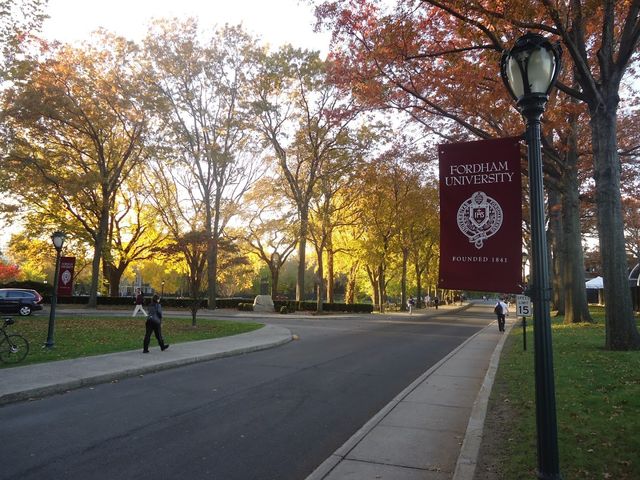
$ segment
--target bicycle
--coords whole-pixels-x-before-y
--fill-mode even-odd
[[[27,356],[29,349],[29,343],[25,338],[18,334],[8,334],[6,331],[6,327],[15,323],[13,318],[8,317],[3,319],[3,325],[0,329],[3,338],[0,339],[0,361],[7,363],[19,363]]]

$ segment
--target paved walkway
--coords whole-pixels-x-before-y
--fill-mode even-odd
[[[306,480],[355,480],[372,479],[395,480],[472,480],[474,474],[481,441],[488,400],[506,335],[498,332],[496,321],[468,340],[423,374],[377,414],[310,475]],[[514,323],[507,321],[507,333]]]
[[[422,375],[388,404],[311,474],[307,480],[355,480],[374,479],[397,480],[472,480],[481,439],[488,399],[506,335],[499,333],[494,322],[465,342]],[[72,389],[217,358],[260,350],[284,344],[292,339],[291,331],[281,326],[267,325],[261,329],[236,336],[171,345],[164,353],[153,347],[149,355],[141,355],[139,350],[4,369],[0,370],[0,405],[62,392]],[[257,314],[215,311],[216,317],[256,318]],[[450,306],[439,310],[420,310],[416,315],[432,315],[461,310]],[[406,312],[393,314],[410,317]],[[513,324],[507,321],[507,332]],[[494,314],[487,305],[487,314]]]

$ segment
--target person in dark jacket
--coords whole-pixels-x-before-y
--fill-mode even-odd
[[[170,344],[166,344],[162,336],[161,326],[162,322],[162,310],[159,297],[157,294],[152,297],[152,303],[149,309],[149,314],[145,323],[146,331],[143,344],[143,353],[149,353],[149,349],[148,349],[152,332],[154,333],[162,351],[166,350]]]

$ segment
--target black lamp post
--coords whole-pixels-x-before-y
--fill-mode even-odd
[[[56,258],[54,278],[49,320],[47,339],[44,348],[52,348],[54,345],[54,337],[55,315],[57,300],[57,293],[59,277],[61,251],[64,244],[65,234],[59,230],[53,233],[51,238],[56,251]]]
[[[529,32],[516,41],[512,49],[503,53],[501,64],[501,74],[508,91],[516,101],[519,109],[526,121],[526,133],[528,153],[532,242],[532,282],[530,291],[533,303],[535,376],[538,467],[538,478],[543,479],[560,480],[555,395],[550,317],[550,289],[545,231],[544,199],[540,133],[541,116],[544,112],[549,93],[555,82],[560,68],[561,50],[558,44],[552,44],[543,36]]]
[[[161,298],[163,298],[164,290],[165,281],[163,280],[161,283]]]

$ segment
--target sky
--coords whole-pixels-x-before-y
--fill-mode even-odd
[[[47,11],[50,18],[45,21],[42,34],[48,39],[66,42],[74,42],[88,39],[94,30],[101,27],[132,40],[141,40],[145,34],[147,25],[152,18],[171,17],[197,17],[201,27],[207,28],[228,23],[232,25],[242,24],[244,29],[275,49],[288,42],[297,47],[319,50],[324,54],[328,52],[329,34],[313,33],[314,22],[313,7],[306,2],[297,0],[111,0],[107,2],[92,0],[49,0]]]

